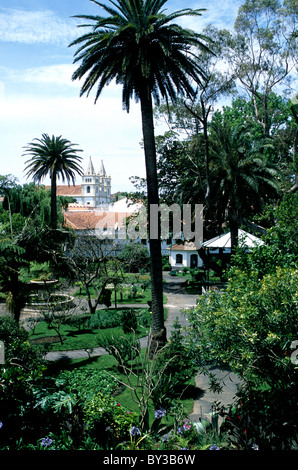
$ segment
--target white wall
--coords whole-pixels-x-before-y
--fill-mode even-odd
[[[198,255],[197,251],[188,251],[182,250],[180,251],[176,250],[174,251],[170,251],[169,260],[170,266],[174,268],[185,267],[191,267],[191,255],[195,254],[196,256],[197,254],[197,263],[198,261],[197,267],[199,267],[203,266],[203,262],[199,256]],[[176,263],[176,255],[182,255],[182,263]]]

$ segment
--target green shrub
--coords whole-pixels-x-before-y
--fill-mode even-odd
[[[36,435],[36,430],[41,424],[40,417],[37,411],[33,409],[32,400],[32,391],[34,386],[42,381],[46,367],[41,356],[40,350],[30,344],[28,337],[28,332],[18,325],[12,317],[0,317],[0,340],[3,341],[5,349],[5,363],[0,365],[0,420],[3,424],[3,429],[0,429],[1,435],[0,449],[23,438],[29,438]]]
[[[196,351],[202,362],[229,368],[239,376],[243,384],[239,393],[239,405],[237,409],[244,413],[245,419],[240,423],[243,431],[247,424],[245,420],[250,416],[251,422],[250,431],[259,433],[260,426],[270,436],[270,448],[277,450],[290,448],[294,441],[298,442],[296,425],[298,414],[297,400],[298,386],[297,376],[298,370],[291,358],[292,350],[291,344],[298,339],[298,306],[297,302],[298,270],[294,269],[277,267],[274,272],[267,273],[260,277],[260,272],[253,270],[248,272],[234,269],[226,291],[221,293],[212,292],[200,297],[196,308],[189,312],[188,317],[191,326],[189,330],[189,346],[192,351]],[[250,437],[262,439],[260,435]],[[262,437],[264,444],[266,439]]]
[[[121,320],[122,326],[124,333],[131,333],[137,330],[138,324],[137,317],[134,311],[135,310],[130,309],[128,310],[124,310],[121,315]]]
[[[108,307],[112,306],[111,305],[111,295],[112,293],[110,289],[103,289],[102,294],[101,294],[99,299],[99,303],[102,304],[106,305]]]
[[[106,334],[98,338],[98,346],[103,348],[116,359],[118,363],[120,368],[128,362],[133,360],[139,355],[140,351],[140,342],[133,335],[113,334]]]
[[[137,415],[127,410],[119,403],[114,399],[109,396],[105,396],[101,393],[97,393],[84,407],[84,414],[88,431],[91,437],[96,439],[96,442],[105,443],[112,441],[116,443],[128,438],[130,429],[137,420]]]
[[[64,323],[78,329],[79,332],[82,329],[88,329],[90,326],[90,318],[91,320],[90,314],[82,314],[78,315],[74,315],[68,318],[66,318]]]
[[[86,448],[88,441],[93,449],[99,446],[105,446],[112,439],[114,444],[128,432],[128,428],[135,419],[135,415],[127,411],[117,403],[114,397],[119,391],[119,382],[104,371],[93,369],[82,369],[60,372],[55,379],[50,378],[34,390],[34,407],[38,410],[39,414],[43,413],[44,419],[48,421],[48,431],[54,432],[55,449],[59,441],[59,449],[77,450],[81,448]],[[63,433],[60,429],[67,429],[67,439],[63,439]],[[53,419],[60,424],[54,426]]]
[[[185,346],[183,336],[181,332],[181,325],[177,319],[176,319],[173,326],[174,328],[171,333],[170,340],[156,358],[159,368],[164,368],[164,370],[160,382],[153,395],[153,399],[155,406],[161,406],[167,408],[173,399],[179,396],[187,386],[187,382],[193,377],[197,369],[196,363],[193,353]]]
[[[117,327],[121,325],[121,318],[120,314],[116,311],[110,310],[97,310],[91,317],[89,323],[89,328],[92,329],[104,329]]]
[[[67,370],[60,372],[55,381],[57,386],[61,388],[66,392],[75,392],[80,398],[85,400],[94,396],[96,396],[99,391],[104,395],[113,395],[118,389],[118,381],[114,378],[106,373],[105,371],[80,368],[76,370]]]

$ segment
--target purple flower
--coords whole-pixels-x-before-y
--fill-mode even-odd
[[[191,423],[190,425],[188,420],[186,420],[183,426],[184,430],[187,431],[191,429]]]
[[[164,416],[166,415],[166,410],[162,408],[160,409],[155,411],[155,418],[160,419]]]
[[[212,444],[209,449],[210,450],[220,450],[220,449],[217,445],[213,444]]]
[[[140,429],[134,426],[133,426],[130,431],[131,436],[134,437],[138,435],[140,435]]]
[[[41,441],[41,445],[42,447],[46,447],[50,446],[53,442],[53,440],[49,438],[43,438]]]
[[[4,422],[0,421],[0,429],[3,427],[3,423]]]
[[[252,446],[252,449],[255,450],[259,450],[259,446],[258,445],[254,443]]]

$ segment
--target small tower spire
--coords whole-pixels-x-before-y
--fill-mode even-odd
[[[90,155],[89,160],[89,161],[86,173],[88,175],[93,175],[94,173],[94,169],[91,157]]]
[[[105,168],[103,162],[103,160],[101,160],[101,164],[99,174],[102,176],[106,176],[106,173]]]

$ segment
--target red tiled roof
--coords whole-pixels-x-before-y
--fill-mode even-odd
[[[197,248],[196,248],[194,243],[192,242],[185,242],[182,244],[177,244],[173,245],[170,247],[168,247],[169,250],[180,251],[197,251]]]
[[[57,189],[56,194],[59,196],[71,196],[73,197],[82,195],[82,185],[74,185],[76,186],[70,185],[57,185]],[[52,187],[48,186],[45,186],[45,189],[49,189]]]
[[[77,230],[93,230],[96,228],[111,228],[113,229],[117,227],[120,228],[125,224],[125,219],[131,214],[123,213],[98,211],[88,210],[89,209],[82,210],[81,208],[73,209],[69,210],[64,213],[65,225],[70,228]]]

